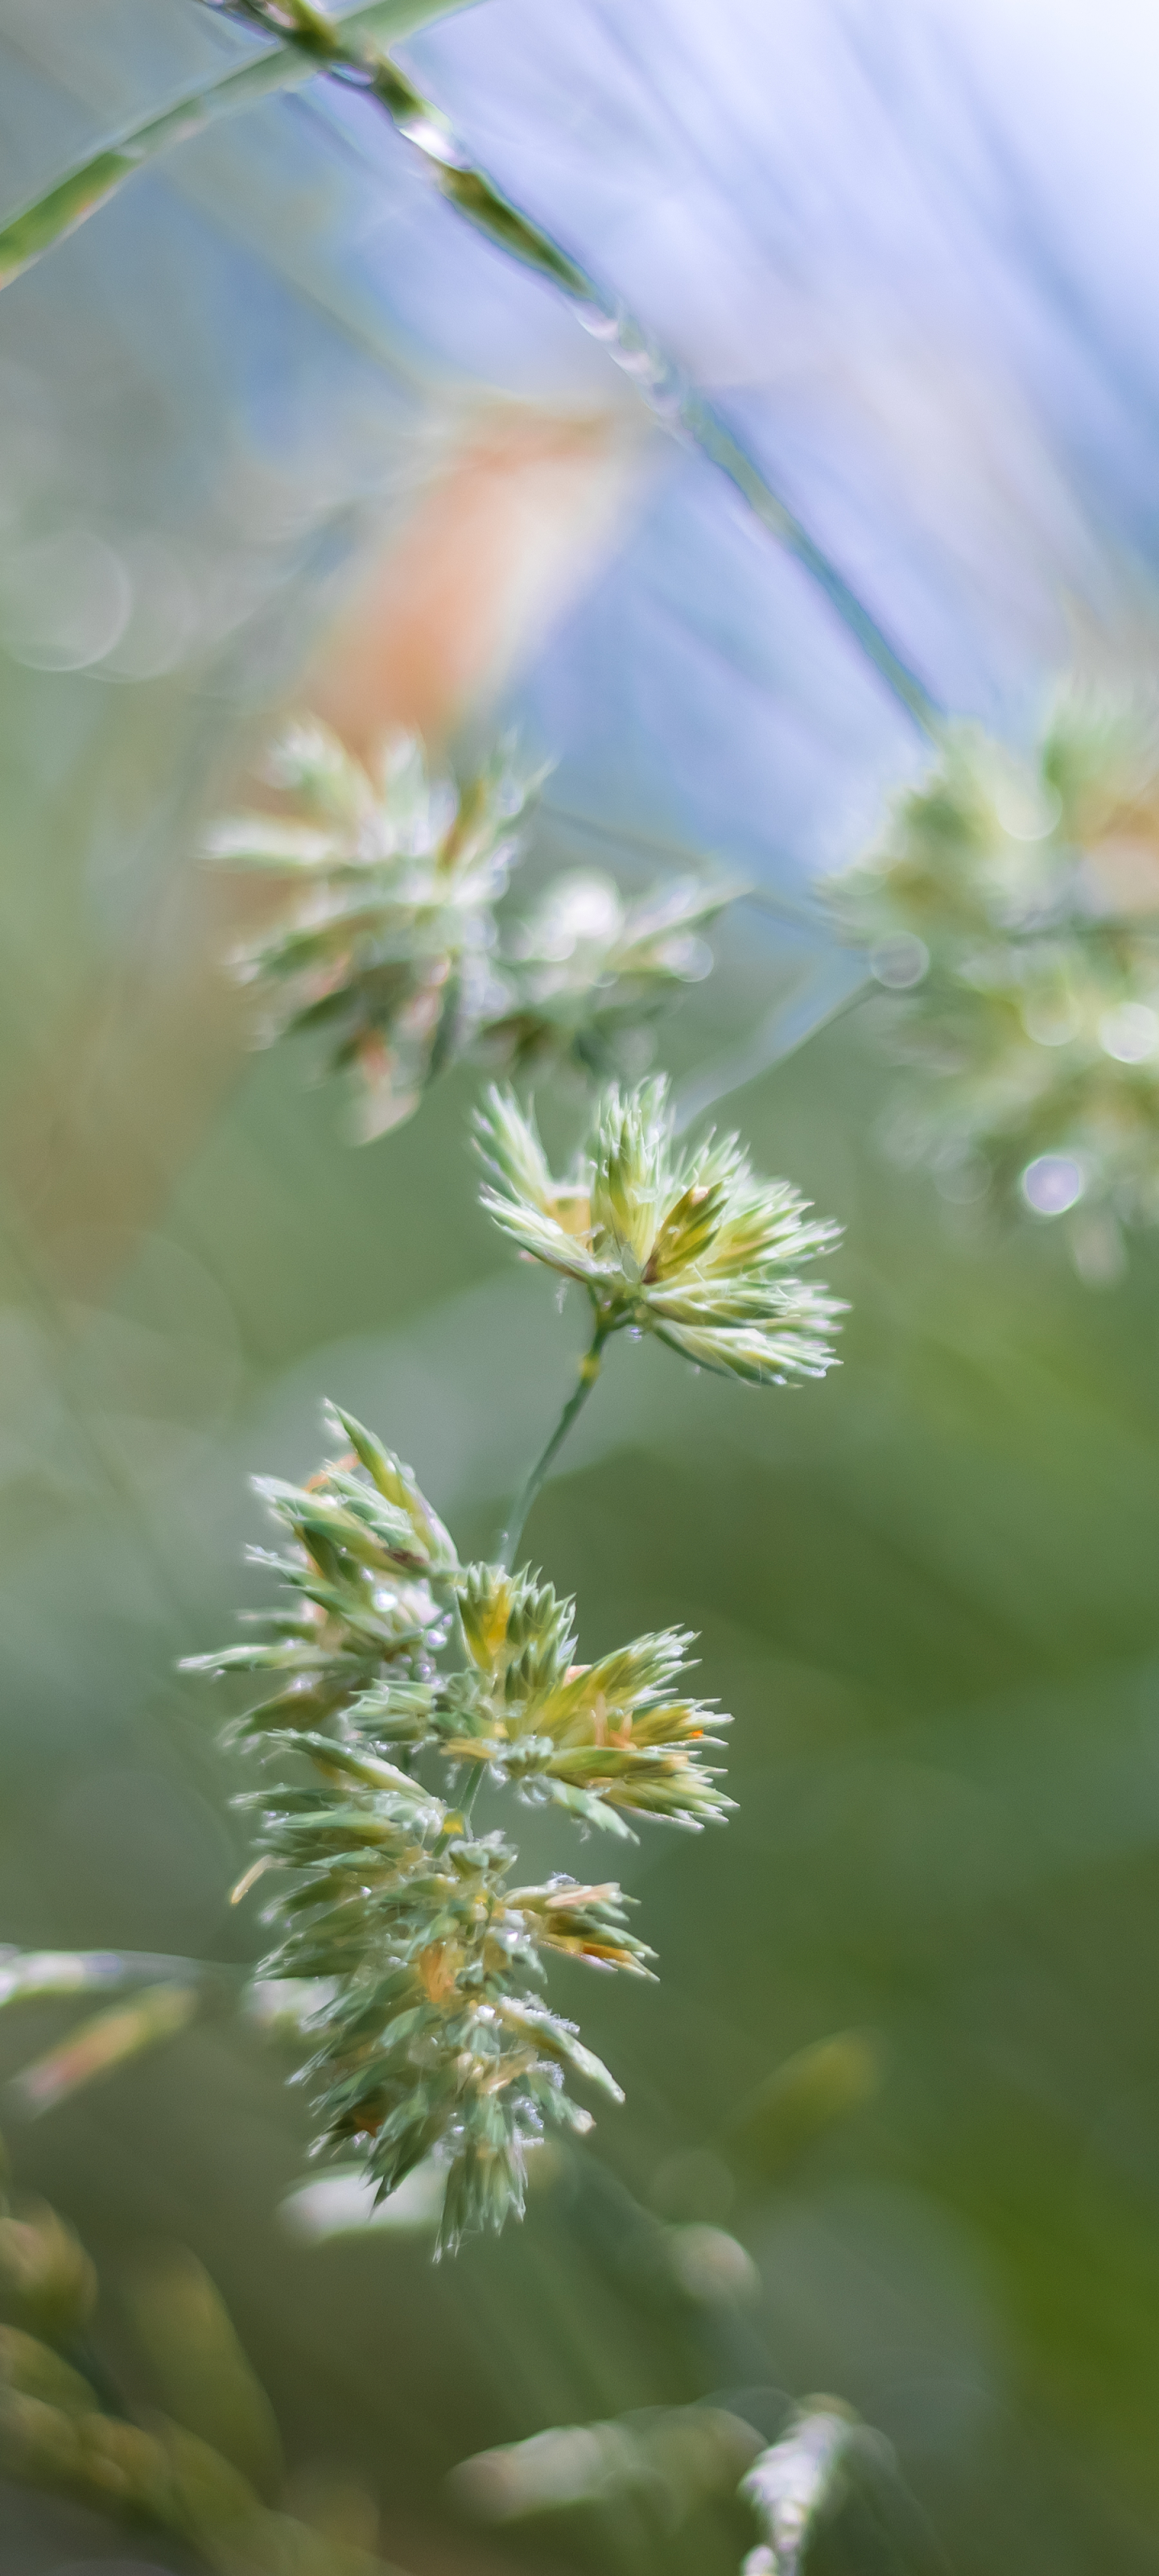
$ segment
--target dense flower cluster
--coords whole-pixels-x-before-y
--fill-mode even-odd
[[[571,1604],[531,1577],[484,1566],[468,1569],[459,1596],[459,1616],[471,1659],[468,1670],[449,1691],[449,1713],[457,1731],[443,1746],[450,1757],[487,1762],[494,1776],[513,1781],[531,1798],[562,1804],[583,1821],[624,1833],[623,1810],[693,1825],[720,1816],[726,1804],[699,1755],[718,1741],[710,1727],[728,1722],[679,1692],[691,1637],[679,1629],[645,1637],[589,1666],[577,1664]]]
[[[604,1335],[626,1328],[646,1329],[698,1365],[760,1384],[824,1374],[834,1357],[828,1337],[842,1308],[823,1287],[797,1278],[795,1267],[836,1242],[840,1229],[829,1220],[807,1220],[807,1203],[789,1183],[756,1177],[736,1137],[711,1138],[689,1149],[678,1145],[665,1082],[658,1078],[625,1095],[613,1087],[600,1101],[590,1139],[571,1178],[553,1179],[535,1125],[511,1094],[492,1089],[476,1122],[479,1146],[490,1177],[482,1193],[484,1206],[520,1249],[586,1287]]]
[[[898,800],[878,845],[828,890],[844,934],[865,945],[878,980],[894,992],[892,1041],[911,1078],[890,1138],[899,1158],[927,1162],[950,1199],[1003,1198],[1043,1216],[1069,1214],[1079,1255],[1098,1260],[1098,1241],[1113,1247],[1113,1224],[1159,1222],[1159,703],[1136,691],[1094,693],[1072,688],[1061,697],[1034,758],[1019,761],[970,726],[948,728],[933,773]]]
[[[429,774],[418,738],[401,732],[385,742],[370,769],[355,759],[329,729],[313,718],[289,729],[267,764],[270,782],[293,801],[289,813],[247,812],[216,824],[206,846],[216,859],[293,878],[298,889],[287,918],[235,960],[240,976],[259,985],[269,1002],[268,1036],[317,1031],[327,1042],[330,1069],[356,1078],[359,1135],[375,1137],[411,1116],[431,1080],[467,1052],[482,1050],[493,1064],[540,1073],[564,1062],[595,1078],[637,1065],[658,1011],[713,964],[700,932],[741,888],[679,877],[628,905],[608,877],[574,870],[558,874],[524,912],[503,926],[495,914],[522,851],[522,830],[542,777],[523,770],[506,744],[467,786]]]
[[[309,2021],[315,2049],[307,2069],[324,2147],[359,2147],[384,2194],[432,2150],[448,2163],[443,2244],[522,2207],[524,2153],[551,2121],[584,2130],[591,2118],[564,2090],[569,2077],[621,2098],[610,2075],[538,1993],[552,1951],[640,1974],[652,1955],[630,1930],[620,1888],[557,1877],[542,1885],[512,1886],[515,1851],[499,1832],[473,1832],[470,1809],[481,1778],[622,1834],[630,1813],[698,1825],[728,1805],[700,1755],[721,1720],[678,1691],[690,1640],[681,1632],[641,1639],[588,1668],[576,1665],[572,1607],[528,1572],[459,1564],[452,1542],[406,1468],[350,1415],[339,1416],[349,1451],[303,1487],[265,1479],[259,1487],[291,1545],[270,1558],[295,1598],[248,1643],[195,1659],[193,1669],[260,1673],[264,1696],[235,1726],[262,1750],[278,1776],[254,1795],[260,1865],[282,1874],[270,1913],[278,1938],[262,1975],[322,1982]],[[445,1795],[427,1783],[432,1760],[451,1769]]]

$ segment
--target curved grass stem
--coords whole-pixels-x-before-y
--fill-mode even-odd
[[[557,1454],[588,1398],[601,1370],[603,1349],[612,1328],[605,1315],[599,1314],[592,1341],[581,1363],[577,1382],[542,1452],[531,1471],[516,1501],[502,1535],[498,1562],[509,1571],[520,1542],[528,1515]]]
[[[156,157],[200,133],[217,118],[247,108],[273,92],[299,86],[312,75],[309,63],[286,52],[237,68],[153,119],[126,131],[64,175],[50,190],[23,208],[0,231],[0,288],[10,284],[46,252],[67,238],[133,174]]]
[[[0,289],[10,284],[45,253],[66,239],[139,169],[202,132],[221,117],[250,108],[269,95],[302,87],[337,53],[339,40],[348,48],[369,37],[381,44],[413,32],[430,18],[448,13],[465,0],[373,0],[324,25],[325,45],[304,25],[294,33],[255,9],[239,8],[234,13],[258,32],[275,38],[275,50],[231,69],[156,116],[120,130],[97,150],[65,172],[49,189],[20,209],[0,230]]]

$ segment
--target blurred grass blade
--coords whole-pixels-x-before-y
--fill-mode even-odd
[[[740,2483],[739,2494],[752,2507],[764,2537],[743,2561],[742,2576],[802,2576],[823,2564],[889,2571],[891,2576],[947,2576],[945,2560],[925,2513],[906,2485],[891,2445],[839,2399],[820,2395],[805,2401],[774,2445],[762,2451]]]
[[[456,2503],[476,2520],[497,2524],[599,2504],[620,2507],[632,2496],[647,2496],[670,2533],[703,2503],[733,2494],[739,2471],[752,2464],[761,2439],[743,2419],[714,2404],[644,2408],[609,2421],[554,2426],[525,2439],[472,2455],[452,2469],[448,2483]]]
[[[871,2034],[849,2029],[808,2045],[780,2064],[740,2106],[717,2142],[732,2164],[749,2175],[771,2180],[791,2165],[822,2131],[871,2100],[880,2088],[882,2073],[879,2048]]]
[[[53,187],[19,212],[0,231],[0,289],[14,281],[42,255],[72,233],[142,166],[200,133],[220,117],[246,109],[268,95],[303,85],[318,74],[319,62],[292,46],[278,46],[257,60],[244,64],[159,115],[125,132],[62,177]],[[387,41],[397,39],[456,5],[456,0],[375,0],[375,5],[354,10],[338,23]]]
[[[676,1094],[676,1132],[681,1134],[724,1099],[768,1073],[832,1021],[875,988],[862,958],[827,945],[749,1036],[688,1079]]]
[[[30,1952],[0,1949],[0,2010],[12,2003],[43,2001],[90,1993],[167,1976],[170,1981],[203,1973],[198,1962],[165,1954],[100,1951],[50,1951]]]
[[[282,2476],[281,2450],[272,2407],[242,2347],[219,2291],[194,2255],[182,2246],[168,2248],[133,2282],[127,2295],[137,2334],[152,2367],[165,2411],[233,2465],[262,2493],[277,2492]]]
[[[742,2480],[739,2491],[751,2504],[766,2536],[764,2545],[749,2553],[743,2576],[800,2576],[810,2535],[823,2511],[837,2500],[847,2453],[860,2432],[855,2418],[836,2401],[818,2399],[802,2409],[781,2439],[763,2452]]]
[[[117,2006],[85,2019],[59,2044],[14,2078],[10,2092],[28,2117],[39,2117],[91,2081],[187,2028],[204,2007],[207,1992],[203,1987],[169,1983],[152,1986],[129,2004]]]

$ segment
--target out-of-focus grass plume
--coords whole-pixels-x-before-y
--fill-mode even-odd
[[[429,777],[420,740],[400,733],[381,744],[370,771],[354,758],[328,727],[307,719],[285,733],[266,760],[266,779],[294,802],[291,814],[252,812],[214,824],[208,854],[231,865],[285,876],[300,889],[290,915],[239,956],[236,969],[274,1000],[267,1035],[320,1033],[331,1070],[356,1077],[358,1136],[366,1142],[414,1113],[429,1082],[467,1056],[537,1077],[568,1065],[596,1080],[648,1061],[652,1023],[679,992],[711,970],[712,954],[698,933],[741,889],[677,876],[626,903],[610,877],[592,871],[562,870],[507,920],[495,916],[524,839],[519,826],[541,783],[505,744],[468,783]]]
[[[320,1030],[328,1040],[332,1070],[355,1072],[361,1090],[359,1133],[369,1141],[413,1113],[429,1081],[469,1047],[506,999],[490,961],[496,938],[494,910],[519,849],[516,825],[539,781],[520,773],[510,751],[500,754],[460,793],[449,780],[429,778],[420,742],[403,734],[382,745],[372,777],[327,728],[306,721],[282,737],[267,766],[271,783],[289,792],[304,819],[250,813],[215,826],[208,848],[217,859],[295,877],[304,890],[288,920],[238,961],[242,975],[283,996],[269,1035]]]
[[[1024,761],[971,727],[952,729],[928,779],[899,799],[877,846],[828,890],[844,932],[865,944],[878,981],[898,995],[891,1014],[894,1050],[910,1067],[907,1104],[898,1109],[889,1138],[899,1158],[930,1164],[946,1198],[964,1204],[993,1197],[1042,1219],[1065,1216],[1080,1269],[1097,1279],[1117,1269],[1118,1227],[1159,1223],[1159,693],[1141,668],[1122,680],[1077,680],[1061,692],[1034,757]]]

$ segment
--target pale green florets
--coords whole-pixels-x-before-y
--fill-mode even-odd
[[[459,1564],[452,1541],[404,1465],[348,1414],[337,1415],[349,1451],[304,1486],[260,1479],[259,1490],[292,1543],[269,1562],[292,1592],[292,1606],[265,1619],[254,1641],[193,1660],[195,1670],[259,1674],[264,1696],[233,1727],[277,1767],[274,1780],[245,1802],[257,1809],[259,1865],[280,1875],[269,1915],[277,1937],[261,1975],[312,1982],[310,2085],[322,2148],[359,2149],[383,2194],[432,2151],[448,2168],[442,2244],[522,2209],[524,2154],[551,2124],[587,2129],[591,2115],[566,2092],[569,2079],[621,2098],[608,2072],[540,1997],[545,1957],[562,1952],[601,1967],[647,1975],[651,1952],[629,1929],[626,1900],[616,1884],[582,1885],[563,1875],[527,1888],[510,1885],[516,1852],[500,1833],[475,1833],[460,1800],[486,1777],[527,1803],[557,1805],[579,1823],[630,1836],[629,1815],[696,1827],[729,1806],[702,1756],[726,1721],[682,1693],[690,1637],[680,1630],[643,1638],[587,1667],[577,1664],[573,1606],[530,1572]],[[432,1764],[450,1772],[441,1790],[428,1782]]]
[[[734,1136],[687,1148],[677,1143],[665,1082],[658,1078],[627,1094],[614,1087],[600,1101],[588,1145],[571,1179],[553,1179],[535,1125],[511,1094],[492,1089],[476,1122],[479,1147],[490,1177],[481,1194],[483,1205],[523,1251],[586,1287],[605,1333],[632,1328],[650,1331],[696,1364],[757,1383],[781,1383],[791,1376],[821,1377],[834,1360],[829,1337],[843,1308],[820,1284],[802,1282],[795,1268],[838,1240],[841,1228],[829,1220],[807,1220],[808,1204],[788,1182],[760,1180]]]
[[[647,1636],[589,1666],[577,1663],[572,1604],[526,1573],[510,1576],[497,1567],[468,1568],[459,1595],[459,1614],[471,1662],[449,1691],[449,1706],[458,1731],[443,1747],[451,1757],[487,1762],[497,1776],[515,1781],[529,1798],[563,1805],[585,1822],[624,1833],[624,1811],[694,1826],[722,1815],[728,1804],[699,1756],[720,1741],[712,1729],[730,1722],[680,1691],[691,1635],[678,1629]]]

